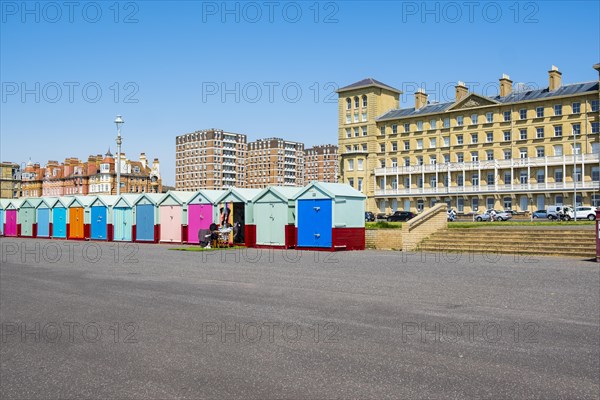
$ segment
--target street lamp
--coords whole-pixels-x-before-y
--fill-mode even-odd
[[[577,157],[578,153],[576,145],[577,145],[576,138],[576,131],[573,129],[573,171],[574,194],[573,207],[574,221],[577,221],[576,211],[577,207],[577,171],[576,173],[577,165]],[[582,183],[583,181],[583,170],[582,172]]]
[[[117,145],[117,161],[116,165],[117,171],[117,187],[116,194],[120,196],[120,186],[121,188],[120,176],[121,164],[120,166],[121,156],[121,146],[122,140],[121,138],[120,127],[124,122],[121,115],[117,115],[115,121],[114,121],[117,127],[117,137],[116,141]]]

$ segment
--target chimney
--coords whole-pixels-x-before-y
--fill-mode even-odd
[[[508,96],[512,91],[512,86],[513,82],[507,74],[503,74],[501,79],[499,79],[500,85],[500,96],[503,97]]]
[[[147,167],[147,159],[145,153],[141,153],[139,158],[141,165],[142,163],[142,168],[145,170]]]
[[[415,109],[419,109],[427,105],[427,98],[428,96],[422,88],[419,88],[415,93]]]
[[[549,77],[549,91],[553,91],[561,87],[562,82],[562,74],[558,69],[556,66],[552,65],[551,69],[552,70],[548,71]]]
[[[464,98],[468,95],[468,89],[463,81],[458,81],[458,83],[455,87],[456,102],[458,102]]]

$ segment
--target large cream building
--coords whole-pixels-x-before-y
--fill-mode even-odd
[[[351,185],[367,195],[367,211],[389,212],[399,209],[419,211],[443,201],[460,213],[480,212],[487,208],[533,211],[554,204],[600,205],[599,79],[585,83],[563,84],[561,72],[554,65],[548,72],[548,87],[535,90],[513,90],[513,83],[506,74],[499,81],[499,96],[488,97],[473,93],[460,81],[456,86],[454,101],[442,103],[429,102],[423,89],[416,92],[414,108],[399,108],[399,90],[372,79],[367,79],[339,89],[339,129],[340,181]],[[593,66],[600,74],[600,63]]]

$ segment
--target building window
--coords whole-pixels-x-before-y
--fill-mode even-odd
[[[418,177],[417,180],[417,186],[418,188],[422,188],[423,186],[423,179],[422,177]]]
[[[464,157],[463,153],[458,153],[456,154],[457,158],[457,162],[459,163],[463,163],[464,161]]]
[[[437,143],[436,138],[431,138],[430,141],[430,146],[428,147],[432,148],[436,148]]]
[[[347,138],[351,138],[351,130],[350,128],[346,128],[346,136]]]
[[[420,200],[417,200],[417,210],[418,212],[422,212],[424,208],[424,201],[422,199],[418,199]]]
[[[367,107],[367,97],[368,96],[364,95],[362,97],[362,105],[363,107]]]
[[[352,187],[354,187],[354,180],[353,178],[349,178],[348,180],[348,184]]]
[[[354,137],[359,137],[359,129],[360,128],[356,127],[354,129]]]
[[[580,112],[580,104],[579,102],[576,102],[572,103],[572,113],[575,114],[579,114]]]
[[[509,131],[504,131],[504,141],[510,141],[511,139],[511,132]]]
[[[562,105],[558,104],[559,105],[554,105],[554,115],[557,116],[561,116],[562,114]]]
[[[410,159],[411,158],[408,157],[404,158],[404,166],[408,167],[409,165],[410,167]]]
[[[385,145],[386,144],[382,143],[380,145],[380,152],[385,152]]]
[[[519,112],[520,120],[525,120],[527,117],[527,110],[525,109],[520,109]]]
[[[555,169],[554,174],[554,181],[557,183],[562,183],[563,181],[563,170],[561,169]]]
[[[494,172],[488,172],[487,175],[487,179],[486,181],[487,185],[494,185]]]
[[[443,137],[443,141],[444,147],[449,147],[450,145],[450,138],[448,137]]]
[[[458,212],[464,212],[464,198],[458,198],[457,201],[457,208]]]
[[[472,114],[471,117],[471,124],[473,125],[477,125],[478,123],[478,114]]]
[[[385,160],[383,159],[381,159],[380,161],[379,159],[380,165],[381,168],[385,168],[386,166]]]
[[[418,156],[417,159],[417,164],[420,166],[424,165],[423,156]]]
[[[521,159],[529,157],[528,156],[528,152],[526,148],[521,148],[520,151],[520,157]]]
[[[417,124],[417,131],[422,131],[423,129],[423,121],[417,121],[416,126]]]
[[[445,119],[444,117],[443,124],[443,128],[450,128],[450,119],[451,118],[447,117]]]
[[[359,115],[358,111],[355,111],[354,114],[354,118],[353,122],[359,122]]]
[[[591,178],[592,176],[592,181],[599,181],[600,179],[600,167],[592,167],[592,171]]]
[[[364,126],[360,129],[362,129],[362,136],[367,136],[367,128],[368,127]]]
[[[471,143],[473,144],[477,144],[478,142],[478,134],[476,133],[472,133],[471,136]]]
[[[417,142],[417,149],[423,149],[423,141],[422,139],[418,139]]]
[[[457,186],[461,187],[464,186],[464,182],[463,175],[461,174],[457,174]]]
[[[541,118],[544,117],[544,107],[537,107],[536,110],[536,116],[537,118]]]
[[[486,115],[486,119],[487,123],[493,123],[493,112],[487,112]]]
[[[405,123],[404,126],[404,132],[406,133],[410,132],[410,123]]]
[[[361,119],[363,122],[366,121],[367,121],[367,112],[362,112]]]
[[[544,157],[545,155],[545,148],[543,147],[540,147],[536,148],[536,156],[539,157]]]
[[[494,155],[493,150],[488,150],[487,149],[486,154],[487,161],[493,161],[494,159]]]
[[[471,161],[473,162],[477,162],[479,161],[478,152],[474,151],[475,152],[471,152]]]
[[[503,200],[504,209],[507,210],[512,210],[512,198],[510,197],[504,197]]]
[[[563,146],[561,145],[554,145],[554,155],[557,156],[562,156],[563,154]]]
[[[410,150],[410,143],[407,139],[407,141],[404,141],[404,150]]]
[[[463,143],[463,135],[457,135],[457,143],[458,145],[462,145]]]
[[[539,169],[537,170],[536,179],[537,183],[545,183],[545,173],[544,169]]]
[[[346,124],[352,123],[351,122],[351,118],[350,114],[347,114],[346,117]]]
[[[436,121],[435,119],[431,119],[430,122],[430,128],[431,130],[435,130],[436,128]]]
[[[520,174],[520,184],[527,184],[528,182],[528,178],[527,171],[521,171]]]
[[[357,190],[362,192],[363,188],[363,178],[358,178],[358,185]]]
[[[562,125],[557,125],[559,126],[554,126],[554,136],[557,137],[561,137],[562,135]]]
[[[353,171],[354,169],[354,160],[350,159],[349,161],[348,159],[348,171]]]
[[[477,197],[473,197],[471,203],[472,201],[472,211],[477,212],[479,209],[479,199]]]
[[[430,187],[432,188],[436,188],[437,186],[437,181],[435,176],[431,176],[430,179]]]
[[[512,175],[510,171],[506,171],[504,174],[504,184],[507,185],[511,185],[512,183]]]
[[[346,100],[346,109],[349,110],[351,109],[351,100],[352,99],[348,98]]]
[[[574,145],[576,146],[571,146],[572,148],[572,153],[576,155],[582,154],[581,153],[581,144],[578,143]]]
[[[437,159],[435,155],[431,156],[430,157],[430,165],[436,165],[437,163]]]
[[[600,122],[592,122],[591,125],[591,133],[595,134],[600,133]]]
[[[397,142],[393,141],[395,142],[391,142],[392,146],[392,151],[397,152],[395,151],[399,151],[398,150]]]
[[[492,143],[493,141],[493,132],[486,132],[486,139],[487,143]]]
[[[578,123],[574,123],[576,124],[572,124],[572,132],[574,136],[580,135],[581,131],[581,125]]]
[[[393,124],[392,127],[392,134],[397,134],[398,132],[398,126],[397,124]]]
[[[385,135],[385,127],[386,129],[385,125],[384,125],[380,127],[380,133],[381,135]]]
[[[507,122],[511,120],[511,112],[509,111],[505,111],[503,114],[504,121]]]
[[[511,150],[504,150],[504,159],[507,160],[512,158]]]
[[[363,161],[365,160],[361,159],[358,159],[357,162],[357,169],[358,171],[362,171],[364,170],[363,165]]]
[[[536,130],[536,138],[544,138],[544,127],[537,127]]]
[[[598,112],[600,109],[600,100],[592,100],[591,103],[591,111],[594,112]]]
[[[445,154],[443,155],[444,159],[444,163],[448,164],[449,162],[450,164],[450,156],[449,154]]]
[[[359,107],[359,99],[358,97],[354,97],[354,107],[357,108]]]
[[[464,124],[464,120],[463,116],[457,116],[457,126],[463,126]]]
[[[527,129],[520,129],[520,139],[522,140],[526,140],[527,138]]]

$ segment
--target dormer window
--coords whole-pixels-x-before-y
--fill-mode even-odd
[[[110,164],[106,163],[107,164],[101,164],[100,167],[100,172],[103,173],[108,173],[110,170]]]

